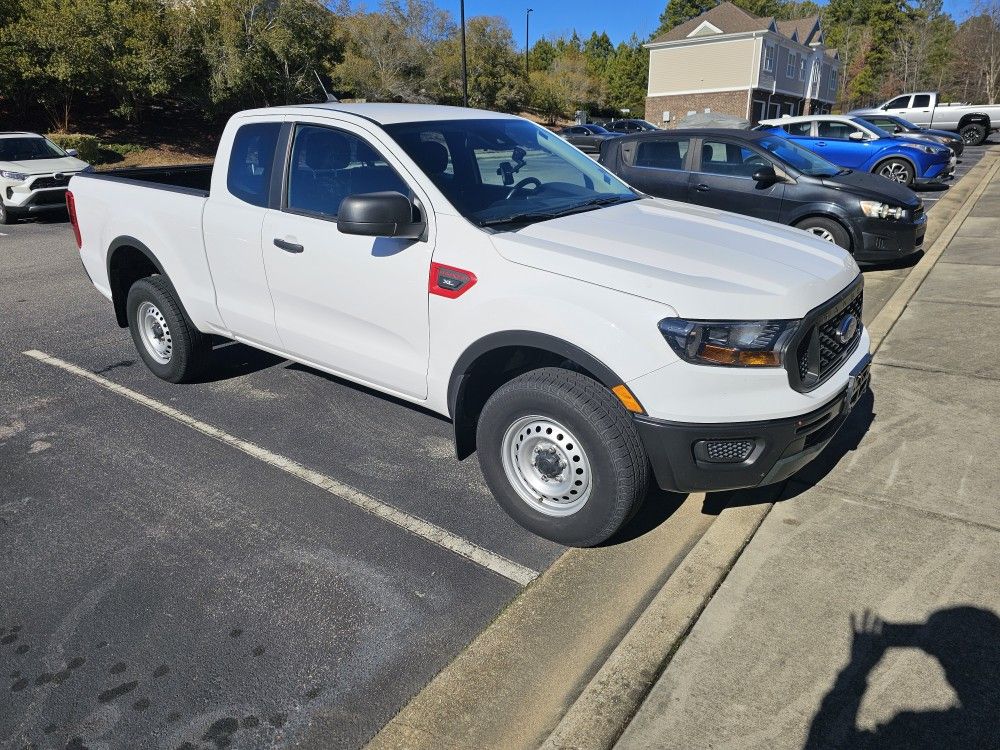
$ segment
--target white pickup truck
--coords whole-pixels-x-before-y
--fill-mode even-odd
[[[323,104],[246,111],[229,120],[213,165],[86,174],[72,178],[68,203],[85,270],[132,335],[141,359],[161,379],[182,382],[205,363],[213,335],[240,341],[433,410],[453,420],[458,458],[477,450],[486,481],[502,507],[529,530],[567,545],[594,545],[610,537],[640,507],[651,476],[666,490],[685,492],[750,487],[784,480],[826,447],[868,384],[869,336],[860,322],[863,279],[849,253],[802,231],[742,216],[643,196],[551,132],[521,118],[476,110],[427,105]]]
[[[883,112],[898,116],[923,128],[953,131],[959,133],[966,145],[977,146],[985,142],[991,132],[1000,129],[1000,104],[986,105],[973,105],[962,103],[940,103],[937,92],[918,92],[899,95],[875,108],[858,110],[851,113],[860,115]]]

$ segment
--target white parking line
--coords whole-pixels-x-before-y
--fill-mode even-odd
[[[499,575],[525,586],[539,576],[538,572],[483,548],[442,528],[375,499],[356,489],[255,444],[241,439],[213,426],[185,414],[161,402],[58,358],[37,350],[30,350],[23,353],[39,361],[56,367],[90,381],[110,391],[160,413],[313,485],[378,517],[465,558]]]

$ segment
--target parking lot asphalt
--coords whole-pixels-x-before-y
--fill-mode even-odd
[[[239,344],[220,345],[206,381],[181,387],[157,380],[139,363],[128,333],[115,325],[110,305],[89,285],[64,218],[0,227],[0,566],[0,671],[8,679],[0,707],[0,747],[230,747],[295,746],[320,714],[332,748],[360,746],[520,592],[527,579],[547,569],[564,549],[527,533],[502,513],[482,482],[475,459],[455,462],[448,423],[435,415]],[[512,565],[510,576],[458,548],[464,545]],[[358,497],[404,515],[404,521],[372,515]],[[434,541],[435,528],[450,537],[451,547]],[[694,544],[687,526],[677,549]],[[426,524],[429,532],[414,531],[405,519]],[[46,355],[71,366],[53,366]]]

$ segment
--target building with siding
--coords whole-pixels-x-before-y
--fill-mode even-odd
[[[745,117],[755,124],[760,120],[785,115],[829,113],[836,98],[840,66],[836,49],[825,48],[819,16],[789,21],[755,17],[729,2],[723,3],[676,27],[645,45],[650,54],[646,119],[668,127],[690,113],[713,112]]]

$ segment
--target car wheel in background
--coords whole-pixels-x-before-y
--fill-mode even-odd
[[[913,168],[905,159],[892,158],[879,163],[873,171],[873,173],[895,182],[908,186],[912,185],[915,176]]]
[[[849,251],[851,250],[851,240],[848,232],[840,223],[832,219],[820,217],[809,217],[799,222],[795,226],[820,238],[835,244]]]
[[[988,134],[985,126],[978,123],[970,123],[961,128],[960,134],[965,144],[971,146],[978,146],[985,142]]]
[[[518,376],[500,387],[488,400],[480,416],[477,429],[477,447],[483,474],[498,503],[514,520],[537,535],[565,545],[586,547],[600,544],[616,533],[628,520],[645,498],[649,480],[649,463],[630,415],[608,389],[584,374],[559,368],[541,368]]]
[[[2,200],[0,200],[0,225],[5,225],[12,224],[17,218],[8,207],[4,205]]]
[[[134,283],[129,290],[127,300],[127,314],[130,331],[138,353],[146,365],[155,375],[169,382],[178,383],[190,380],[201,370],[209,351],[209,338],[197,330],[184,312],[172,286],[165,276],[157,275],[141,279]]]

